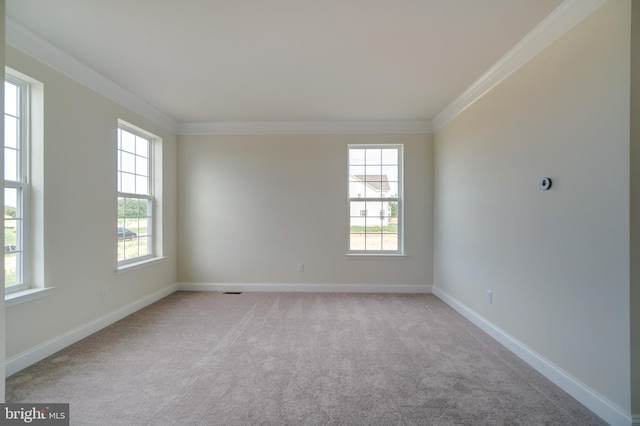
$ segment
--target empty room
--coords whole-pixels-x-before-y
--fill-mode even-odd
[[[301,1],[1,0],[3,14],[4,114],[4,305],[0,308],[1,424],[144,425],[640,425],[640,119],[640,6],[633,0],[407,0]]]

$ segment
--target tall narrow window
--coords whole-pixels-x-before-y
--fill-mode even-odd
[[[6,75],[4,86],[4,124],[5,128],[4,141],[4,219],[5,287],[8,292],[22,289],[27,287],[28,219],[29,169],[29,148],[29,119],[28,115],[29,107],[29,84],[10,75]]]
[[[349,254],[403,254],[402,231],[403,227],[402,218],[402,145],[348,145],[348,170],[349,234]]]
[[[154,236],[153,223],[153,169],[152,165],[153,145],[153,137],[128,127],[120,125],[118,129],[117,156],[117,188],[118,192],[117,207],[117,230],[118,246],[117,257],[120,265],[153,257],[153,240]]]

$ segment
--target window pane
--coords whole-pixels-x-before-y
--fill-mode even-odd
[[[9,218],[18,218],[20,213],[18,210],[18,205],[19,189],[17,188],[5,187],[4,192],[4,197],[5,211],[4,209],[5,220]]]
[[[349,167],[349,172],[350,180],[353,181],[363,181],[364,179],[365,172],[365,168],[363,165],[359,165],[353,166],[353,165]]]
[[[21,273],[22,247],[22,240],[21,236],[22,230],[22,221],[19,205],[21,190],[17,188],[4,188],[5,205],[4,210],[4,230],[5,272],[5,286],[17,285],[22,283]]]
[[[139,137],[141,136],[136,136],[136,154],[139,156],[148,157],[149,155],[148,149],[149,145],[149,140],[145,138]]]
[[[135,139],[135,135],[131,133],[124,130],[121,130],[121,150],[126,151],[131,153],[135,153],[136,146]]]
[[[352,165],[361,165],[365,164],[365,149],[361,149],[351,148],[349,151],[349,164]]]
[[[136,194],[145,195],[149,195],[149,180],[147,177],[138,175],[136,177],[136,188],[135,192]]]
[[[360,181],[355,179],[349,183],[349,198],[364,198],[366,195],[366,184],[362,181]],[[360,175],[363,180],[365,175]]]
[[[19,273],[18,267],[19,261],[19,253],[6,253],[6,245],[5,247],[5,287],[9,287],[14,285],[21,284],[18,277]]]
[[[18,109],[19,92],[19,88],[15,85],[9,82],[5,81],[5,94],[4,92],[5,100],[5,106],[4,110],[5,114],[9,114],[14,116],[18,116],[19,107]]]
[[[365,158],[367,166],[372,165],[380,165],[381,163],[381,154],[382,150],[380,149],[366,149],[366,154]]]
[[[382,231],[382,222],[378,217],[374,217],[375,212],[369,212],[369,216],[367,216],[366,223],[366,228],[365,232],[368,233],[381,233]]]
[[[150,239],[150,237],[140,237],[138,240],[138,250],[139,256],[145,256],[151,254]]]
[[[366,220],[365,216],[361,216],[359,213],[357,216],[354,216],[350,218],[350,232],[353,233],[360,233],[364,232],[366,224]]]
[[[381,174],[384,180],[385,179],[388,181],[398,181],[398,166],[392,166],[386,165],[381,167]]]
[[[131,174],[126,173],[122,173],[121,176],[121,183],[122,187],[121,191],[127,193],[135,193],[135,176]]]
[[[399,195],[399,183],[397,182],[388,182],[389,188],[389,189],[386,195],[387,198],[397,198]]]
[[[375,234],[367,233],[365,236],[366,239],[365,244],[365,249],[368,250],[382,250],[382,239],[381,234]]]
[[[382,164],[389,165],[397,165],[398,163],[398,150],[397,148],[394,148],[390,149],[382,149],[381,153],[382,157]]]
[[[389,233],[385,233],[384,235],[383,233],[383,244],[382,249],[385,250],[398,250],[398,237],[397,233],[393,234]]]
[[[366,249],[365,242],[365,234],[361,233],[357,234],[350,234],[350,245],[349,249],[352,250],[364,250]]]
[[[148,176],[149,172],[148,163],[149,165],[148,159],[144,157],[137,156],[136,159],[136,173],[140,175]]]
[[[145,217],[141,217],[138,222],[138,236],[149,236],[150,234],[149,220]]]
[[[19,134],[19,121],[17,118],[5,115],[5,139],[4,143],[5,147],[18,148]]]
[[[18,151],[10,148],[5,148],[4,153],[5,156],[4,161],[4,180],[18,181],[18,171],[19,173],[18,164]]]
[[[123,151],[121,155],[121,166],[120,170],[123,172],[131,173],[135,173],[135,156],[132,154]]]
[[[380,198],[384,196],[384,192],[382,191],[381,190],[381,182],[373,182],[369,181],[365,187],[365,197],[368,198]]]
[[[366,169],[365,177],[367,181],[378,181],[380,180],[381,170],[381,166],[379,165],[371,165],[367,164],[366,167],[365,171]]]
[[[121,239],[118,242],[117,258],[118,262],[124,261],[125,259],[125,240]]]

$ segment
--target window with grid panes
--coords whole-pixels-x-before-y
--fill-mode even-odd
[[[348,250],[349,254],[403,254],[402,232],[403,228],[402,213],[403,204],[402,195],[402,145],[348,145],[348,182],[349,228]]]
[[[5,288],[7,292],[21,290],[27,287],[28,241],[28,229],[29,159],[29,116],[29,84],[11,75],[6,75],[4,87],[4,218]]]
[[[139,131],[120,125],[118,129],[117,154],[117,237],[118,241],[117,258],[120,265],[142,260],[153,257],[153,169],[152,165],[153,145],[153,138]]]

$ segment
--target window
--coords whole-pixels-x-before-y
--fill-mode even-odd
[[[153,153],[154,137],[132,127],[121,124],[118,129],[117,154],[117,238],[118,242],[117,257],[119,265],[140,261],[154,256],[154,229],[153,210],[154,204],[153,165]]]
[[[5,269],[5,288],[7,292],[21,290],[27,287],[28,280],[27,271],[29,247],[28,243],[29,171],[28,167],[29,163],[29,83],[7,74],[5,78],[4,89],[4,125],[5,129],[4,140],[4,243]]]
[[[348,249],[350,254],[403,254],[402,233],[403,226],[402,219],[402,145],[348,145],[348,168],[349,236]]]

